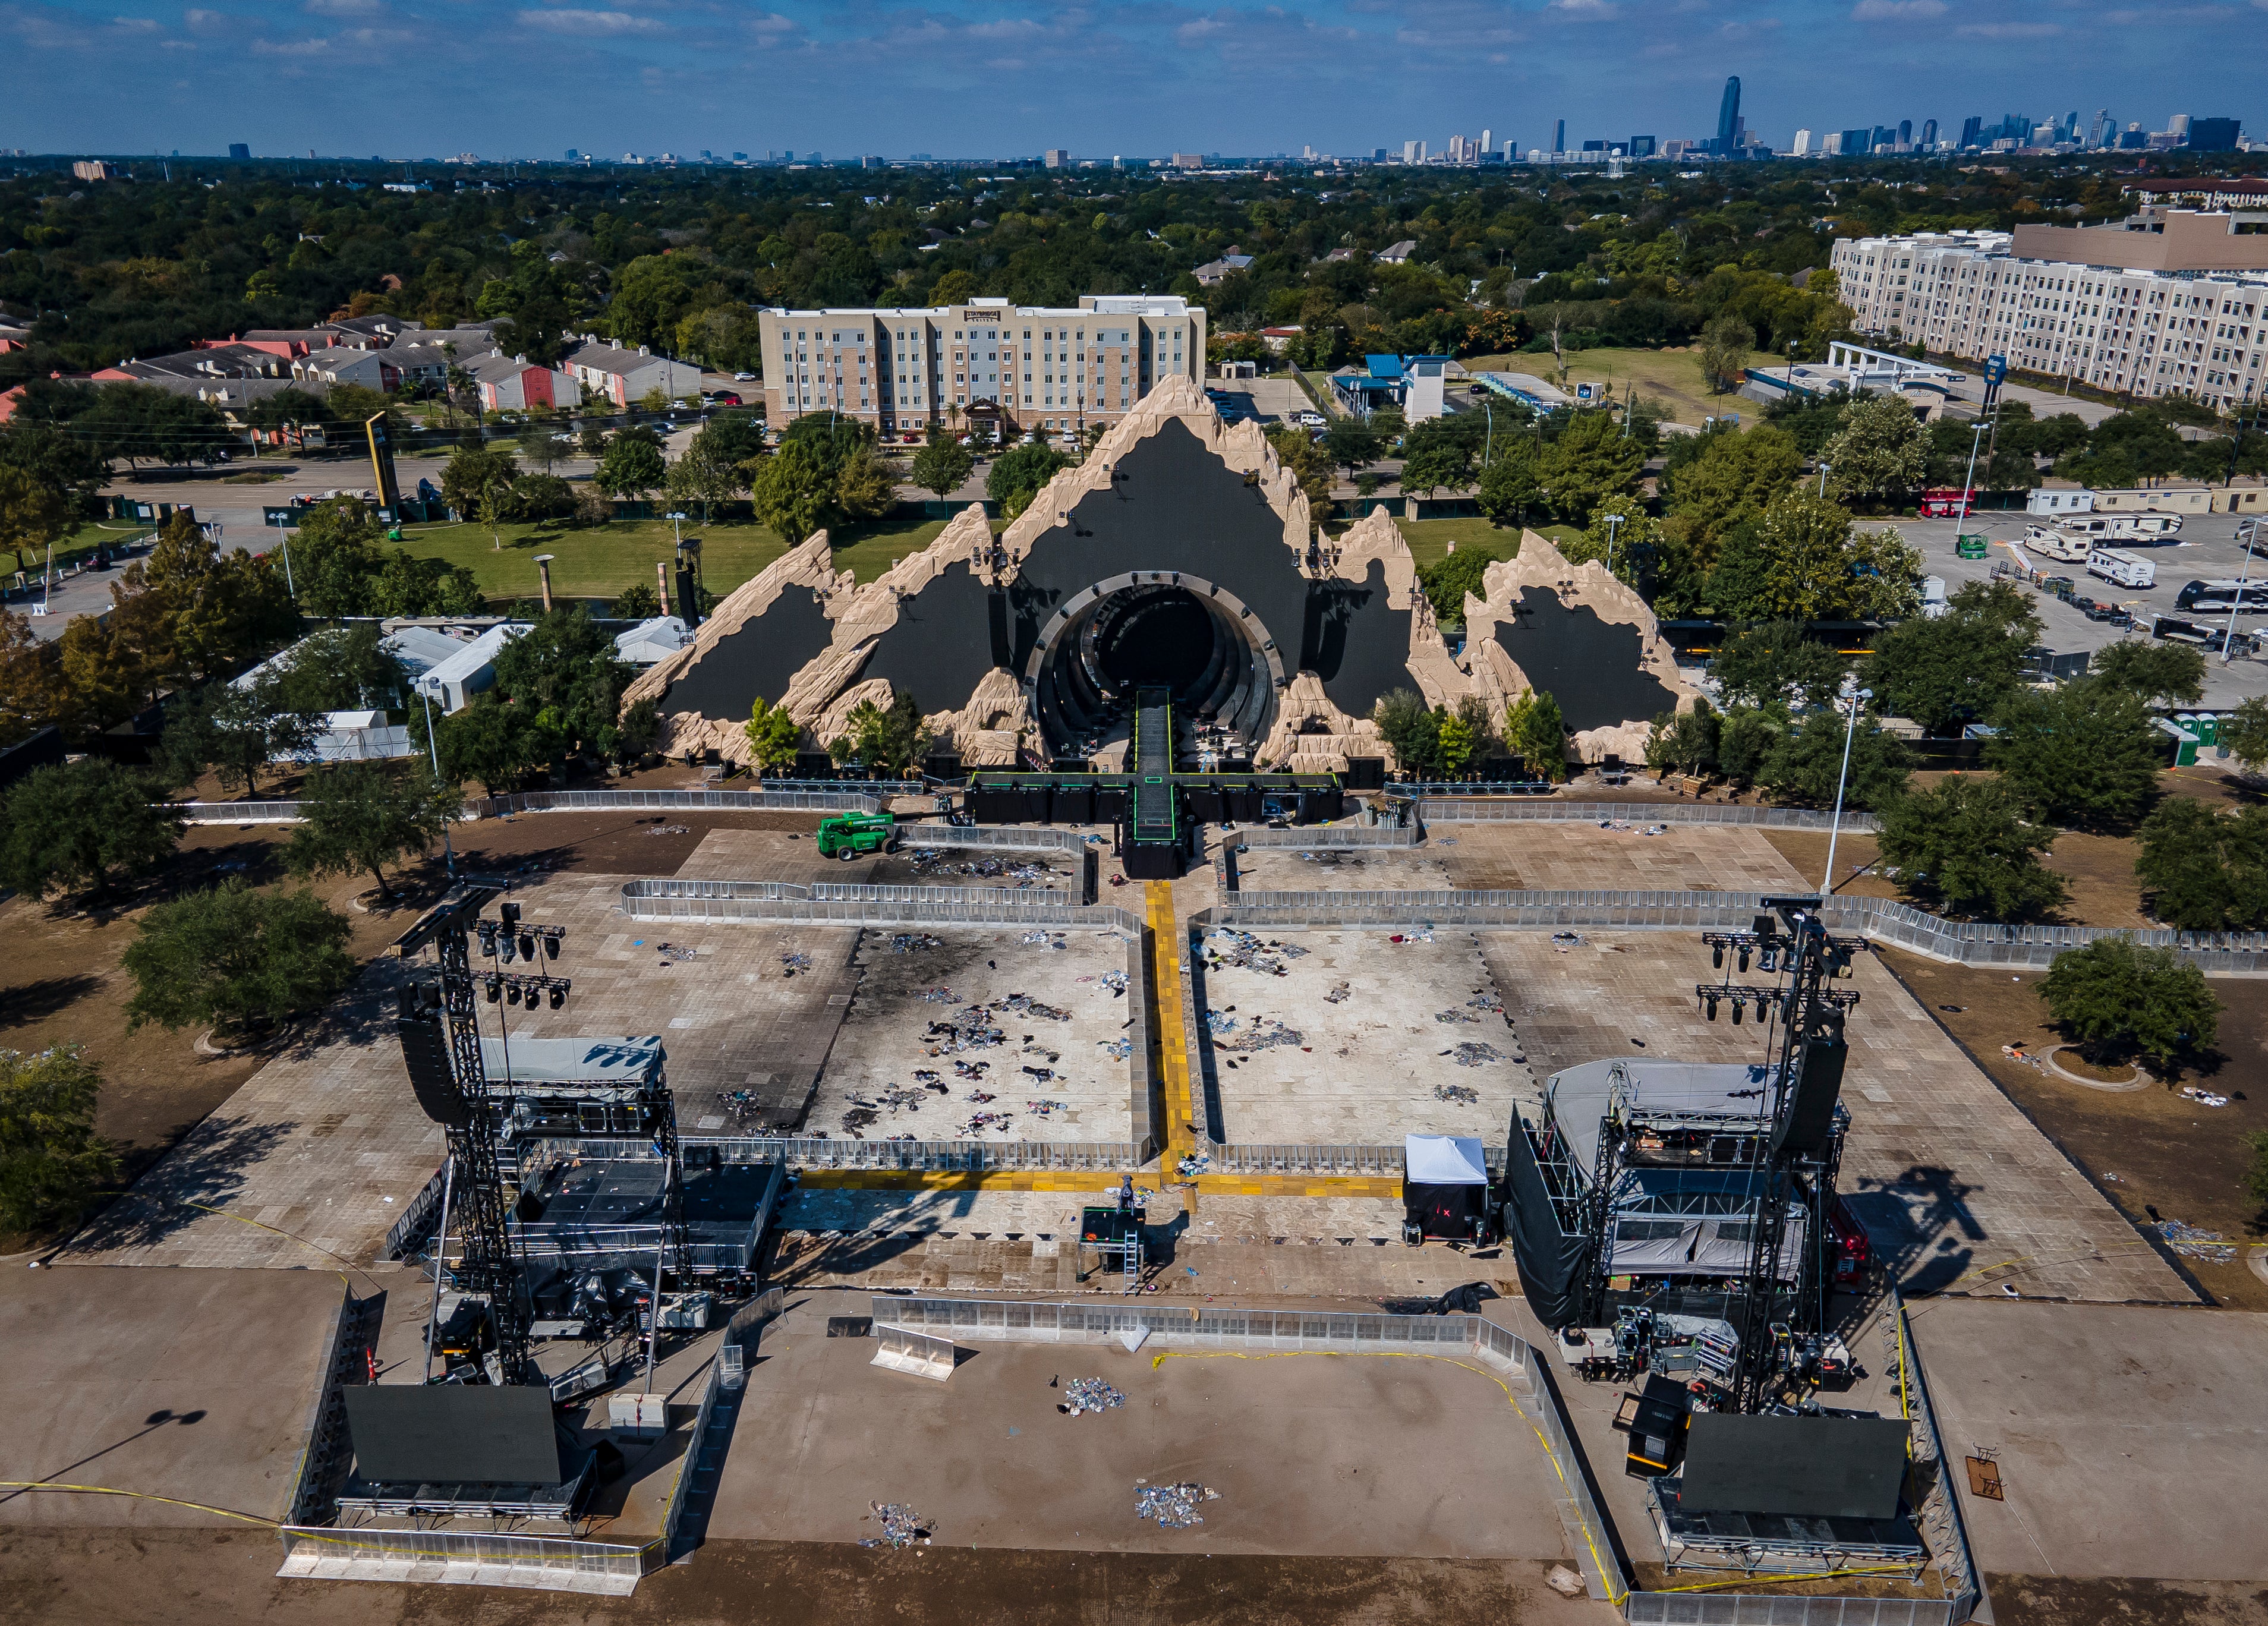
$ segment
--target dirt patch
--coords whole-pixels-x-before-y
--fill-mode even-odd
[[[1962,1044],[1999,1085],[2132,1223],[2148,1228],[2155,1217],[2215,1231],[2237,1246],[2238,1259],[2224,1264],[2183,1257],[2179,1266],[2220,1305],[2268,1311],[2268,1289],[2242,1263],[2243,1245],[2268,1234],[2268,1216],[2242,1186],[2251,1156],[2245,1134],[2268,1129],[2268,1095],[2255,1096],[2245,1086],[2268,1056],[2268,982],[2215,977],[2210,985],[2223,1004],[2217,1051],[2191,1079],[2230,1098],[2228,1107],[2208,1107],[2160,1086],[2121,1093],[2092,1089],[2002,1054],[2005,1045],[2043,1057],[2063,1043],[2037,994],[2040,975],[1948,966],[1884,947],[1878,954],[1929,1012]]]
[[[2014,1626],[2255,1626],[2268,1620],[2268,1589],[2253,1583],[1992,1574],[1984,1578],[1997,1619]]]
[[[2140,1076],[2139,1069],[2131,1065],[2101,1064],[2090,1060],[2078,1048],[2066,1046],[2055,1050],[2051,1056],[2052,1063],[2065,1071],[2094,1082],[2115,1085],[2125,1085],[2134,1083]]]
[[[1022,1626],[1188,1626],[1233,1620],[1248,1626],[1294,1626],[1487,1619],[1514,1626],[1571,1626],[1598,1619],[1598,1604],[1560,1600],[1542,1584],[1548,1564],[1523,1560],[1290,1557],[926,1548],[898,1553],[839,1543],[718,1541],[644,1580],[632,1598],[618,1600],[483,1588],[276,1580],[276,1541],[266,1531],[94,1529],[0,1534],[0,1618],[59,1626],[257,1621],[281,1626],[328,1626],[349,1610],[365,1626],[438,1626],[506,1621],[523,1626],[851,1626],[892,1617],[948,1626],[1014,1619]]]
[[[2132,837],[2066,831],[2059,834],[2043,863],[2066,880],[2071,901],[2051,917],[2056,923],[2139,929],[2153,925],[2141,910],[2139,888],[2132,868],[2139,848]],[[1845,830],[1836,842],[1837,896],[1874,897],[1916,902],[1881,872],[1879,846],[1874,835]],[[1829,836],[1825,832],[1775,828],[1762,833],[1802,874],[1816,878],[1824,872]]]

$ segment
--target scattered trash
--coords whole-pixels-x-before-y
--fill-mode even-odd
[[[2181,1096],[2205,1107],[2218,1107],[2228,1106],[2230,1099],[2228,1095],[2205,1091],[2192,1085],[2184,1085],[2177,1092]]]
[[[1107,1056],[1113,1059],[1123,1060],[1130,1057],[1132,1046],[1130,1039],[1122,1037],[1112,1040],[1096,1041],[1098,1046],[1105,1049]]]
[[[916,1070],[913,1076],[918,1083],[928,1084],[937,1081],[940,1075],[933,1070]]]
[[[1025,1074],[1030,1077],[1039,1083],[1052,1081],[1057,1075],[1049,1068],[1026,1065],[1020,1070]]]
[[[1668,827],[1661,824],[1657,824],[1645,828],[1640,833],[1644,835],[1650,836],[1657,836],[1666,834]]]
[[[1452,1008],[1436,1013],[1433,1019],[1440,1024],[1478,1023],[1483,1018],[1464,1010]]]
[[[1101,974],[1096,979],[1101,984],[1110,990],[1115,997],[1123,997],[1128,989],[1128,979],[1123,972],[1109,971]]]
[[[1413,933],[1391,935],[1388,940],[1391,943],[1399,945],[1421,942],[1431,943],[1435,940],[1432,928],[1425,928]]]
[[[1235,1018],[1218,1010],[1208,1009],[1204,1013],[1204,1023],[1208,1033],[1217,1034],[1231,1032],[1238,1026]]]
[[[1343,983],[1327,991],[1323,997],[1326,1003],[1336,1004],[1346,1001],[1351,997],[1351,990]]]
[[[1025,945],[1063,949],[1068,948],[1061,932],[1051,933],[1042,930],[1026,933],[1021,939]]]
[[[1940,1012],[1948,1013],[1962,1013],[1965,1010],[1965,1006],[1949,1004],[1940,1004],[1936,1007]]]
[[[2155,1227],[2172,1250],[2180,1255],[2213,1263],[2230,1263],[2235,1260],[2238,1250],[2218,1232],[2188,1225],[2178,1220],[2166,1219],[2157,1222]]]
[[[964,1126],[966,1133],[971,1137],[976,1137],[989,1129],[996,1129],[1004,1134],[1009,1133],[1012,1122],[1012,1114],[1006,1111],[979,1112],[972,1115]]]
[[[1301,1031],[1285,1026],[1277,1019],[1255,1018],[1249,1030],[1239,1041],[1217,1047],[1221,1050],[1248,1054],[1277,1047],[1305,1048],[1307,1042]],[[1262,1026],[1263,1019],[1268,1025],[1264,1030]]]
[[[1058,1410],[1075,1417],[1088,1412],[1096,1413],[1125,1406],[1125,1395],[1101,1378],[1072,1379],[1065,1390],[1066,1401],[1059,1406]]]
[[[1476,1041],[1464,1041],[1454,1047],[1454,1058],[1456,1066],[1471,1068],[1505,1060],[1504,1055],[1489,1043]]]
[[[809,970],[812,962],[808,954],[801,953],[784,953],[780,956],[782,966],[789,971]]]
[[[937,949],[942,946],[942,940],[931,933],[896,933],[890,938],[892,952],[903,953]]]
[[[690,833],[688,827],[674,824],[666,824],[652,827],[644,833],[649,835],[681,835]]]
[[[1288,975],[1285,962],[1307,956],[1308,949],[1275,941],[1264,942],[1253,935],[1221,926],[1208,933],[1202,947],[1208,968],[1241,968],[1278,976]]]
[[[1197,1510],[1200,1505],[1221,1498],[1220,1493],[1193,1481],[1155,1486],[1138,1480],[1136,1483],[1138,1519],[1155,1520],[1161,1529],[1185,1529],[1204,1522]]]
[[[1068,1112],[1070,1108],[1069,1104],[1061,1100],[1049,1099],[1027,1101],[1027,1109],[1042,1119],[1051,1119],[1056,1114]]]
[[[958,997],[953,994],[949,989],[939,987],[923,991],[917,997],[924,1002],[938,1004],[959,1004]]]
[[[929,1545],[933,1533],[932,1527],[907,1505],[871,1503],[872,1516],[881,1519],[882,1534],[879,1536],[861,1539],[858,1544],[863,1548],[887,1547],[895,1551],[912,1545]]]
[[[1005,1031],[994,1025],[989,1007],[973,1004],[957,1012],[951,1019],[929,1022],[925,1037],[929,1045],[928,1054],[933,1056],[951,1054],[965,1049],[990,1048],[1005,1042]]]
[[[1565,1598],[1572,1599],[1582,1596],[1586,1590],[1586,1585],[1580,1574],[1563,1564],[1555,1564],[1546,1574],[1545,1584]]]
[[[1564,953],[1574,947],[1581,945],[1585,940],[1574,931],[1561,931],[1553,934],[1550,940],[1552,947],[1557,952]]]
[[[1466,1003],[1468,1007],[1486,1012],[1500,1015],[1504,1013],[1504,1006],[1500,997],[1494,990],[1487,989],[1478,989]]]
[[[1069,1012],[1032,999],[1027,995],[1018,993],[1010,996],[1001,1003],[1001,1009],[1042,1019],[1068,1022],[1071,1019]]]
[[[693,961],[697,956],[697,951],[687,946],[663,942],[658,945],[655,952],[666,960],[681,963]]]
[[[1460,1105],[1477,1105],[1479,1098],[1477,1091],[1469,1086],[1443,1084],[1435,1085],[1432,1093],[1437,1100]]]
[[[1182,1178],[1191,1178],[1210,1172],[1211,1159],[1209,1154],[1200,1153],[1182,1154],[1177,1162],[1176,1172]]]
[[[1046,862],[1037,860],[1011,861],[992,857],[957,862],[938,849],[913,849],[909,854],[912,868],[917,875],[968,876],[983,879],[1011,879],[1027,887],[1055,872]]]

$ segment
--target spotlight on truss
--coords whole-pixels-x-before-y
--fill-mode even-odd
[[[492,1004],[497,1004],[502,994],[503,979],[498,974],[490,973],[482,979],[486,1002]]]

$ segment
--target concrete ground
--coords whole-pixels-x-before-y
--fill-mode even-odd
[[[899,931],[878,927],[863,932],[853,968],[858,982],[821,1078],[808,1123],[810,1132],[873,1139],[906,1136],[923,1140],[1129,1141],[1133,1137],[1128,1061],[1116,1051],[1132,1017],[1125,980],[1129,943],[1121,932],[939,929]],[[1003,1034],[998,1043],[958,1049],[929,1031],[933,1023],[976,1022],[979,1004],[990,1012],[981,1024]],[[1005,1003],[1021,997],[1032,1008],[1014,1010]],[[957,1072],[957,1064],[980,1070],[975,1078]]]
[[[1498,991],[1474,933],[1447,929],[1422,934],[1350,930],[1259,933],[1260,953],[1281,961],[1284,975],[1226,961],[1196,966],[1200,1056],[1192,1060],[1203,1081],[1213,1138],[1230,1144],[1398,1144],[1406,1133],[1500,1136],[1514,1102],[1535,1100],[1535,1081],[1503,1017]],[[1233,948],[1230,934],[1221,928],[1203,939],[1207,949]],[[1270,942],[1305,953],[1290,959]]]
[[[2260,1538],[2259,1461],[2268,1441],[2268,1316],[2157,1307],[1983,1303],[1945,1300],[1913,1306],[1914,1334],[1978,1564],[1988,1574],[2259,1583],[2268,1572]],[[1970,1494],[1960,1459],[1980,1451],[1997,1459],[2006,1499],[1995,1501]]]
[[[335,1255],[365,1262],[377,1258],[387,1232],[440,1164],[443,1137],[409,1093],[392,1019],[393,990],[405,973],[402,963],[386,959],[367,968],[342,1004],[253,1078],[69,1247],[64,1257],[78,1262],[325,1268]],[[483,1006],[483,1032],[541,1037],[662,1033],[683,1122],[696,1134],[799,1119],[852,994],[855,929],[626,922],[618,913],[622,877],[571,873],[540,878],[514,892],[530,920],[568,929],[562,957],[544,967],[574,983],[562,1010]],[[757,1096],[760,1111],[728,1118],[716,1094],[745,1088]],[[799,970],[782,961],[790,953],[809,958]]]
[[[1241,891],[1439,891],[1455,887],[1439,842],[1409,848],[1305,850],[1278,847],[1252,847],[1233,856]],[[1222,839],[1233,842],[1233,834]]]
[[[873,1341],[825,1336],[827,1315],[866,1313],[865,1303],[819,1294],[766,1328],[709,1525],[717,1538],[854,1541],[880,1534],[870,1503],[904,1503],[932,1523],[938,1545],[1023,1549],[1569,1558],[1552,1504],[1552,1469],[1502,1386],[1484,1369],[1425,1358],[1304,1354],[1267,1358],[1129,1355],[1116,1345],[1057,1347],[981,1343],[963,1346],[954,1375],[946,1383],[873,1367]],[[1194,1481],[1219,1492],[1196,1527],[1168,1532],[1136,1517],[1135,1488],[1141,1480],[1154,1484]],[[1057,1411],[1069,1381],[1100,1376],[1125,1394],[1124,1407],[1073,1419]]]
[[[331,1271],[199,1270],[124,1272],[73,1268],[24,1269],[0,1273],[0,1406],[9,1421],[0,1431],[0,1478],[129,1490],[135,1497],[0,1489],[0,1527],[223,1526],[244,1534],[266,1534],[211,1508],[271,1521],[285,1515],[343,1288]]]
[[[1908,1292],[2005,1292],[2105,1301],[2195,1302],[2193,1290],[1971,1061],[1873,955],[1855,960],[1853,986],[1862,996],[1846,1030],[1852,1051],[1843,1097],[1852,1120],[1838,1186]],[[1763,1030],[1707,1019],[1697,1011],[1693,985],[1719,977],[1696,934],[1585,930],[1579,945],[1561,951],[1544,932],[1486,932],[1482,943],[1538,1078],[1580,1062],[1624,1056],[1727,1062],[1763,1059]]]
[[[1270,426],[1296,418],[1300,414],[1317,410],[1314,403],[1296,381],[1286,375],[1248,379],[1208,380],[1205,388],[1246,398],[1262,424]]]
[[[1742,826],[1661,825],[1649,820],[1644,806],[1634,806],[1606,828],[1594,823],[1537,824],[1434,823],[1424,850],[1438,853],[1455,888],[1478,890],[1632,890],[1759,892],[1807,885],[1760,829]]]
[[[2048,595],[2038,595],[2036,609],[2045,627],[2043,643],[2056,652],[2099,650],[2124,637],[2146,637],[2151,614],[2209,621],[2216,629],[2228,624],[2228,614],[2193,618],[2176,609],[2179,589],[2192,579],[2235,578],[2246,572],[2243,551],[2234,538],[2241,517],[2234,514],[2185,515],[2176,546],[2134,548],[2154,566],[2155,585],[2141,590],[2121,588],[2086,574],[2084,566],[2047,561],[2016,546],[2032,519],[2022,512],[1985,511],[1957,525],[1953,520],[1898,521],[1896,526],[1908,544],[1921,549],[1926,572],[1944,577],[1949,593],[1967,582],[1986,578],[1995,562],[2018,562],[2048,575],[2070,576],[2081,595],[2128,607],[2139,624],[2132,633],[2086,619],[2079,611]],[[2209,654],[2203,709],[2222,710],[2268,692],[2268,658],[2249,658],[2224,664],[2218,655]],[[1984,561],[1963,561],[1955,555],[1955,532],[1984,534],[1994,541]],[[2239,630],[2268,629],[2268,621],[2255,612],[2237,616]],[[2268,574],[2268,553],[2253,559],[2249,570],[2255,578]]]

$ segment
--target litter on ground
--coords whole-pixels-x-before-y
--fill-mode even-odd
[[[2183,1085],[2179,1092],[2180,1095],[2200,1105],[2212,1107],[2220,1107],[2228,1106],[2230,1099],[2228,1095],[2202,1090],[2193,1085]]]
[[[1505,1056],[1491,1045],[1485,1042],[1464,1041],[1454,1047],[1453,1056],[1456,1065],[1470,1068],[1504,1060]]]
[[[1479,1100],[1478,1092],[1471,1087],[1446,1084],[1434,1085],[1433,1093],[1437,1100],[1462,1105],[1476,1105]]]
[[[2208,1262],[2228,1263],[2235,1260],[2238,1250],[2218,1232],[2191,1225],[2177,1220],[2169,1219],[2158,1222],[2155,1227],[2173,1251],[2178,1254]]]
[[[1220,1498],[1220,1493],[1193,1481],[1152,1486],[1138,1480],[1136,1486],[1138,1518],[1154,1520],[1163,1529],[1185,1529],[1204,1522],[1197,1510],[1200,1505]]]
[[[1123,1393],[1100,1378],[1073,1379],[1066,1387],[1066,1399],[1060,1409],[1075,1417],[1088,1412],[1099,1413],[1104,1410],[1124,1407],[1126,1398]]]
[[[890,938],[892,952],[903,953],[936,949],[942,946],[942,940],[931,933],[896,933]]]
[[[1221,926],[1208,933],[1202,947],[1208,970],[1229,967],[1250,969],[1276,976],[1288,975],[1285,962],[1306,956],[1309,951],[1298,945],[1259,939],[1254,935]]]
[[[879,1536],[860,1539],[858,1544],[863,1548],[887,1547],[895,1550],[915,1545],[929,1545],[933,1533],[930,1525],[906,1504],[870,1503],[871,1516],[881,1521],[882,1531]]]

